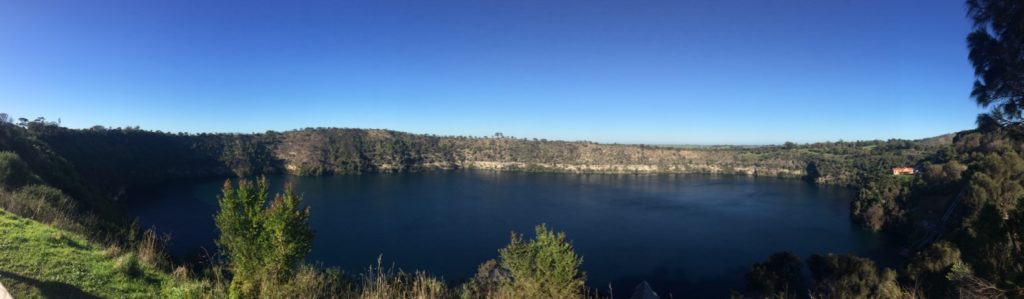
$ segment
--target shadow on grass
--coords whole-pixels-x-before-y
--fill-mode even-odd
[[[0,271],[0,277],[8,278],[13,280],[18,283],[24,284],[38,289],[44,298],[87,298],[91,299],[100,297],[88,293],[72,285],[60,282],[50,281],[42,281],[32,278],[23,276],[13,273],[4,271]]]

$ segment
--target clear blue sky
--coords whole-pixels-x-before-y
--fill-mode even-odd
[[[710,1],[486,0],[448,1],[197,1],[173,0],[79,1],[0,0],[0,111],[19,117],[58,119],[70,127],[138,125],[146,129],[197,132],[257,132],[314,126],[376,128],[445,135],[490,135],[496,132],[522,137],[633,143],[747,144],[926,137],[971,128],[980,109],[968,98],[973,78],[964,41],[970,27],[961,1],[803,0]]]

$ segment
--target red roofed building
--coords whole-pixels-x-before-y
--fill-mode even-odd
[[[892,173],[893,175],[912,174],[916,173],[915,169],[911,167],[897,167],[892,169]]]

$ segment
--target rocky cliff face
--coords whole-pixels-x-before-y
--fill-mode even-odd
[[[869,176],[882,175],[890,167],[911,165],[948,144],[932,140],[916,141],[900,140],[824,143],[784,146],[707,148],[685,148],[519,139],[505,138],[440,137],[381,130],[338,129],[307,129],[280,133],[273,143],[275,156],[289,173],[307,175],[365,172],[393,172],[438,169],[479,169],[501,171],[533,171],[579,173],[690,173],[729,174],[805,178],[821,184],[856,185]]]
[[[287,172],[295,174],[320,174],[366,172],[392,172],[433,169],[477,169],[503,171],[533,171],[583,173],[702,173],[802,177],[806,174],[806,162],[797,159],[781,158],[766,158],[729,150],[701,150],[630,145],[599,144],[584,142],[545,141],[503,138],[470,138],[417,135],[381,130],[316,129],[285,133],[281,135],[274,152]]]
[[[579,173],[611,173],[620,174],[643,173],[647,174],[664,173],[690,173],[713,174],[732,174],[762,176],[789,177],[802,177],[806,175],[805,171],[801,169],[775,168],[751,166],[732,167],[727,169],[713,165],[671,164],[583,164],[549,163],[506,162],[496,161],[466,161],[458,164],[458,168],[504,171],[533,171]]]

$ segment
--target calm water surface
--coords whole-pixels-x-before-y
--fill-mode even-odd
[[[730,289],[742,290],[744,273],[752,263],[766,259],[771,253],[788,250],[804,258],[813,253],[853,253],[875,257],[891,256],[894,249],[878,235],[859,229],[848,218],[850,189],[817,186],[798,180],[728,176],[506,173],[477,171],[401,173],[321,177],[268,176],[273,186],[292,183],[312,209],[311,224],[316,232],[313,249],[308,259],[354,272],[367,268],[382,254],[384,261],[407,270],[420,269],[459,283],[472,276],[480,262],[497,257],[497,250],[509,242],[509,231],[531,233],[534,225],[542,223],[566,232],[583,260],[589,286],[605,289],[611,282],[617,295],[628,295],[639,281],[647,280],[660,292],[725,298]],[[133,194],[130,211],[145,227],[152,226],[172,235],[171,251],[178,256],[196,255],[203,248],[213,250],[216,233],[212,218],[222,180],[200,182],[175,182]]]

